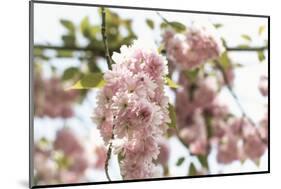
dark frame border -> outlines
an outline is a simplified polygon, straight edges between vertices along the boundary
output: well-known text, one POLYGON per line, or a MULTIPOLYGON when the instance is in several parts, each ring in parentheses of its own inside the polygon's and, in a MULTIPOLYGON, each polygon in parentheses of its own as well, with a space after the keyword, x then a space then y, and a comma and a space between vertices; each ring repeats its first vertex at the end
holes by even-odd
POLYGON ((29 188, 43 188, 60 187, 75 186, 92 185, 105 184, 126 183, 133 182, 154 181, 158 181, 180 179, 203 178, 219 177, 230 176, 249 175, 262 174, 266 174, 270 173, 270 15, 244 14, 237 13, 215 12, 202 11, 186 10, 177 10, 173 9, 153 8, 143 7, 123 6, 96 4, 81 3, 61 2, 50 1, 30 0, 29 3, 29 188), (266 171, 247 172, 235 173, 215 174, 196 176, 167 177, 147 179, 125 180, 106 181, 98 182, 72 183, 66 184, 39 185, 34 186, 33 179, 34 166, 33 157, 33 149, 32 147, 34 143, 34 127, 33 91, 33 57, 34 35, 34 4, 51 4, 55 5, 78 6, 97 7, 101 7, 127 9, 144 10, 159 11, 172 12, 191 13, 200 14, 219 15, 230 16, 249 17, 253 17, 266 18, 268 22, 268 61, 268 84, 269 88, 268 95, 268 136, 269 140, 268 145, 268 170, 266 171))

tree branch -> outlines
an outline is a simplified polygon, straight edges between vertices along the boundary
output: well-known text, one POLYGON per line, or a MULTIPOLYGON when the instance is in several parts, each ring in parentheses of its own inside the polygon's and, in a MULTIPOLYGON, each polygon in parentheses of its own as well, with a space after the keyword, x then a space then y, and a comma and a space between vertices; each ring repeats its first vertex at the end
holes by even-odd
POLYGON ((109 51, 107 39, 106 28, 106 17, 105 8, 103 7, 101 7, 102 15, 102 21, 101 30, 104 46, 105 50, 105 54, 107 62, 108 68, 109 69, 111 70, 112 68, 112 60, 111 60, 109 51))
POLYGON ((107 155, 105 163, 105 173, 108 180, 111 181, 111 180, 108 169, 109 161, 111 156, 112 148, 112 140, 114 139, 114 135, 112 131, 112 133, 111 140, 109 144, 109 146, 107 151, 107 155))
POLYGON ((268 50, 268 47, 266 46, 262 46, 260 47, 226 47, 226 50, 229 51, 235 51, 242 52, 240 51, 245 52, 252 52, 261 51, 268 50))
POLYGON ((224 82, 225 83, 228 90, 231 95, 235 101, 242 114, 242 117, 244 117, 249 120, 251 124, 254 125, 255 125, 254 121, 247 115, 236 94, 233 90, 232 87, 227 78, 227 76, 224 69, 216 59, 215 62, 214 60, 216 66, 222 74, 224 82))

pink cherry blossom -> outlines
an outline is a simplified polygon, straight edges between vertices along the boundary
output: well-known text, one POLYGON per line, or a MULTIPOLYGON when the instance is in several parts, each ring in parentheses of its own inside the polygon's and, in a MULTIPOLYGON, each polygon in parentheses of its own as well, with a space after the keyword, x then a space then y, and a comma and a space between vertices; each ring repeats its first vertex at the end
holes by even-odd
POLYGON ((119 53, 114 53, 112 57, 115 63, 112 66, 112 70, 108 70, 104 75, 106 85, 99 91, 97 107, 94 112, 93 120, 96 124, 105 143, 108 144, 113 132, 114 138, 112 142, 113 146, 113 152, 121 154, 120 167, 121 173, 124 179, 135 179, 155 177, 157 172, 154 162, 157 158, 159 154, 159 148, 158 139, 161 138, 167 129, 167 124, 170 121, 168 113, 168 100, 164 93, 164 77, 167 73, 167 60, 157 52, 156 48, 146 47, 140 41, 136 41, 131 47, 122 46, 119 53))
POLYGON ((54 118, 58 117, 67 118, 72 117, 74 114, 72 106, 75 101, 78 97, 79 96, 79 92, 74 90, 66 91, 65 91, 62 83, 58 77, 52 77, 49 79, 45 79, 45 81, 39 73, 38 73, 36 74, 35 75, 34 94, 35 100, 35 115, 40 117, 47 116, 54 118))
POLYGON ((191 26, 185 34, 176 33, 172 30, 167 30, 164 34, 164 41, 167 53, 168 58, 169 60, 183 69, 191 69, 197 67, 206 62, 213 59, 218 58, 222 51, 224 50, 222 46, 221 40, 212 32, 208 29, 204 27, 191 26))

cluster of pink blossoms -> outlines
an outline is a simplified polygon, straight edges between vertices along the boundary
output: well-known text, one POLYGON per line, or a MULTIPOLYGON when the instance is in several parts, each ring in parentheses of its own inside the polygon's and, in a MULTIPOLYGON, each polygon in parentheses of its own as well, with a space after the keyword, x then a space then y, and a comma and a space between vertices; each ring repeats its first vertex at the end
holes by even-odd
POLYGON ((183 69, 191 69, 199 66, 204 63, 208 61, 219 57, 219 56, 224 50, 221 40, 209 29, 208 30, 204 27, 198 27, 194 26, 189 28, 187 32, 183 34, 181 33, 176 33, 172 30, 166 30, 164 34, 164 41, 165 47, 167 54, 168 59, 173 63, 183 69))
POLYGON ((180 136, 185 143, 189 145, 190 153, 198 155, 205 155, 208 151, 208 142, 207 131, 205 122, 204 117, 204 111, 210 107, 212 103, 215 99, 218 91, 218 82, 214 76, 199 76, 194 83, 186 78, 185 74, 181 73, 179 80, 179 84, 183 87, 177 91, 176 96, 176 105, 177 125, 179 132, 180 136))
POLYGON ((257 127, 253 125, 245 118, 238 118, 233 116, 229 111, 227 106, 221 102, 217 96, 218 90, 218 86, 214 76, 209 76, 203 77, 200 74, 195 82, 190 82, 184 74, 180 74, 179 83, 184 87, 176 92, 176 105, 177 121, 179 130, 179 134, 183 142, 187 144, 191 153, 197 155, 208 155, 212 143, 217 147, 217 159, 219 163, 227 164, 237 160, 243 161, 246 159, 250 159, 256 161, 263 155, 267 148, 268 134, 267 116, 261 121, 259 126, 257 127), (213 79, 213 83, 209 81, 213 79), (205 82, 205 86, 201 84, 205 82))
POLYGON ((34 155, 34 163, 36 179, 39 184, 48 184, 69 183, 73 183, 82 182, 86 181, 85 173, 87 169, 103 169, 106 157, 106 149, 101 146, 96 146, 95 151, 86 148, 86 144, 77 136, 74 133, 71 129, 67 128, 63 128, 57 132, 56 137, 54 141, 39 141, 35 144, 34 155))
POLYGON ((97 106, 94 112, 93 120, 97 125, 106 145, 110 142, 113 133, 114 136, 112 142, 114 152, 121 157, 120 164, 121 175, 125 179, 135 179, 157 177, 157 169, 153 162, 157 159, 159 152, 159 147, 158 142, 167 129, 167 123, 170 122, 168 110, 168 98, 164 94, 164 77, 167 73, 167 60, 157 52, 156 48, 148 48, 141 45, 141 42, 135 41, 131 47, 122 46, 119 53, 114 53, 112 57, 115 63, 112 66, 112 70, 107 71, 104 76, 106 84, 100 92, 98 96, 97 106))
POLYGON ((72 106, 74 102, 79 96, 79 92, 74 90, 66 91, 64 89, 61 81, 59 78, 55 77, 49 78, 51 79, 44 80, 39 76, 41 75, 37 75, 35 79, 34 89, 35 105, 35 115, 40 117, 47 116, 54 118, 58 117, 67 118, 72 117, 74 113, 73 112, 72 106))

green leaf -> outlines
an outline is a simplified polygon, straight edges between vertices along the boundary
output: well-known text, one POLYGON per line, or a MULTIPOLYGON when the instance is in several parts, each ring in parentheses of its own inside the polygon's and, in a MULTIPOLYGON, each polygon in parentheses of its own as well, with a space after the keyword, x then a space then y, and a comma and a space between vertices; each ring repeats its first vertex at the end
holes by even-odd
POLYGON ((265 26, 263 25, 261 26, 260 26, 258 30, 258 35, 259 33, 260 37, 265 30, 265 26))
POLYGON ((254 161, 255 164, 258 168, 260 165, 260 159, 258 159, 254 161))
POLYGON ((38 48, 34 48, 33 53, 34 57, 38 57, 44 60, 49 60, 49 57, 45 55, 43 49, 38 48))
POLYGON ((60 151, 56 151, 54 154, 54 159, 57 164, 60 170, 61 169, 68 169, 71 164, 71 163, 70 159, 66 156, 60 151))
POLYGON ((166 76, 165 79, 165 83, 171 88, 178 88, 181 86, 179 85, 173 81, 173 80, 166 76))
POLYGON ((227 51, 226 51, 222 53, 219 59, 219 61, 223 68, 226 69, 230 66, 230 59, 229 59, 227 51))
POLYGON ((168 108, 169 112, 169 116, 171 120, 172 121, 168 124, 169 128, 176 128, 176 115, 175 110, 173 105, 169 103, 169 107, 168 108))
POLYGON ((194 82, 196 79, 199 72, 199 68, 196 69, 183 71, 185 72, 184 73, 188 80, 191 80, 189 81, 194 82))
POLYGON ((203 155, 198 155, 198 157, 197 155, 198 159, 202 166, 208 169, 209 167, 208 163, 208 159, 207 156, 203 155))
POLYGON ((219 23, 215 23, 217 24, 213 24, 216 29, 217 27, 217 29, 222 27, 223 25, 219 23))
POLYGON ((259 51, 257 52, 259 61, 262 62, 264 59, 265 61, 265 56, 263 51, 259 51))
POLYGON ((241 37, 246 40, 246 41, 251 42, 252 40, 250 36, 245 34, 242 34, 241 37))
POLYGON ((77 82, 71 87, 67 90, 72 89, 85 89, 100 88, 104 86, 105 85, 105 81, 103 79, 103 74, 101 73, 90 73, 86 75, 83 78, 77 82))
POLYGON ((168 26, 169 25, 165 22, 163 22, 160 24, 160 28, 163 29, 167 28, 168 26))
POLYGON ((174 29, 176 30, 174 31, 181 32, 182 32, 186 30, 186 29, 185 25, 182 24, 178 22, 172 21, 174 22, 169 22, 169 26, 170 24, 173 28, 174 29))
POLYGON ((73 76, 75 76, 79 73, 79 69, 76 67, 69 67, 71 68, 67 68, 64 72, 62 78, 63 81, 69 80, 73 78, 75 77, 73 76))
POLYGON ((75 46, 75 40, 76 40, 74 35, 63 35, 62 38, 63 42, 65 46, 71 47, 75 46))
POLYGON ((83 17, 85 18, 81 21, 80 28, 80 29, 82 33, 85 37, 89 37, 90 35, 90 25, 89 18, 87 17, 83 17))
POLYGON ((59 49, 61 50, 57 50, 57 57, 63 58, 67 58, 72 57, 72 51, 67 50, 63 50, 59 49))
POLYGON ((177 161, 176 165, 178 166, 183 165, 181 164, 185 161, 185 157, 180 157, 177 161))
POLYGON ((146 24, 151 28, 149 29, 154 29, 154 22, 150 19, 146 19, 146 24))
POLYGON ((196 168, 194 164, 192 163, 190 163, 188 174, 190 176, 196 176, 197 174, 196 168))
POLYGON ((74 25, 71 21, 63 19, 60 20, 60 21, 63 26, 68 30, 70 34, 74 34, 75 30, 75 26, 74 25))

